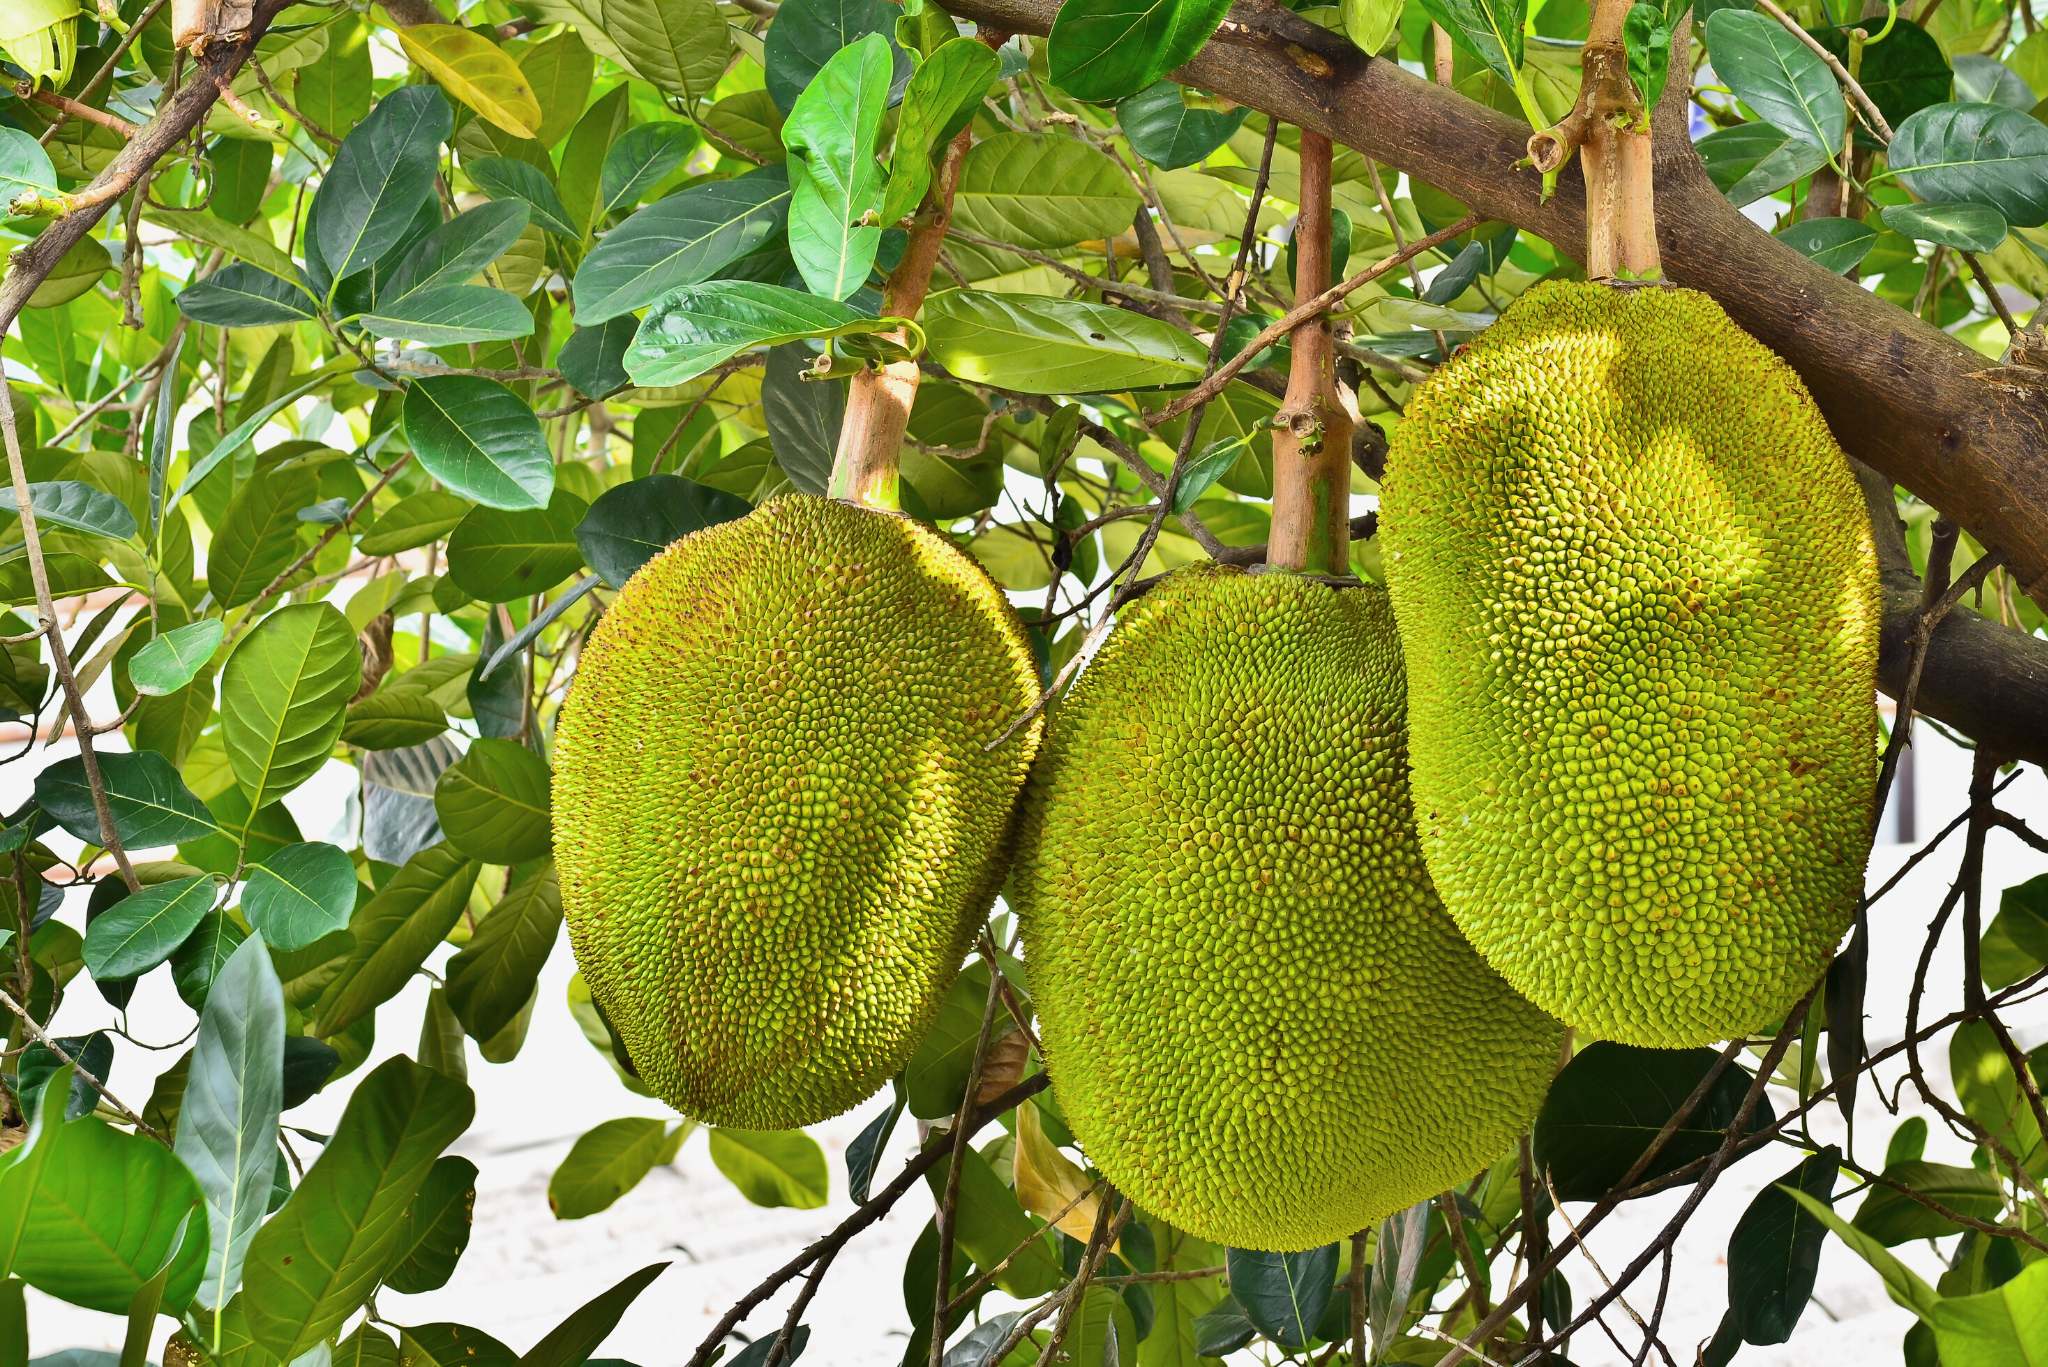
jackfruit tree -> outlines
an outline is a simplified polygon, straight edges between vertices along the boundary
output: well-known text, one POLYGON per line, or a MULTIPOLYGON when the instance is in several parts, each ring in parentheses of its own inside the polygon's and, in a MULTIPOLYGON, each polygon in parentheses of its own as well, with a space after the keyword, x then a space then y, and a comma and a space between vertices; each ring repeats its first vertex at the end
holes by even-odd
POLYGON ((928 1367, 1837 1362, 2018 1367, 2048 1350, 2048 200, 2048 36, 2030 0, 1156 0, 7 0, 0 4, 0 438, 0 1367, 899 1363, 928 1367))

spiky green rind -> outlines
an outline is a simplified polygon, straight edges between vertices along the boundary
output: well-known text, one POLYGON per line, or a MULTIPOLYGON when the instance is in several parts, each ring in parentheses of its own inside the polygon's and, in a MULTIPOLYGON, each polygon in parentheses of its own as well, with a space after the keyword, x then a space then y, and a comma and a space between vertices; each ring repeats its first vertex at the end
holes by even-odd
POLYGON ((553 799, 556 856, 569 932, 580 968, 647 1085, 682 1112, 707 1122, 761 1129, 811 1124, 858 1104, 900 1068, 927 1029, 1001 880, 1005 844, 1038 734, 1035 724, 991 751, 983 748, 1037 699, 1038 679, 1020 621, 987 575, 936 532, 909 519, 808 496, 790 496, 674 543, 628 580, 585 648, 558 730, 553 799))
POLYGON ((1294 1251, 1336 1240, 1469 1176, 1507 1151, 1538 1109, 1558 1056, 1561 1029, 1509 990, 1462 941, 1429 888, 1407 798, 1402 674, 1386 595, 1376 588, 1337 590, 1300 576, 1192 568, 1178 571, 1129 608, 1054 717, 1028 795, 1011 886, 1055 1096, 1089 1158, 1136 1204, 1197 1235, 1241 1248, 1294 1251))
POLYGON ((1797 376, 1699 292, 1562 283, 1535 287, 1415 394, 1391 447, 1383 493, 1385 564, 1408 665, 1416 809, 1432 878, 1465 935, 1518 990, 1574 1028, 1633 1045, 1687 1047, 1767 1029, 1814 983, 1853 913, 1868 848, 1876 767, 1874 695, 1880 604, 1870 529, 1847 462, 1797 376))

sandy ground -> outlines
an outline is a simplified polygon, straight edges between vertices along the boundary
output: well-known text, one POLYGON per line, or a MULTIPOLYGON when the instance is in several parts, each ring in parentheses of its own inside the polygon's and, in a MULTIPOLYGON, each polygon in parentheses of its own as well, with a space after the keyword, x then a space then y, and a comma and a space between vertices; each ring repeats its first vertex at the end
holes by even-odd
MULTIPOLYGON (((564 941, 547 967, 530 1037, 515 1062, 495 1067, 470 1051, 470 1080, 479 1102, 476 1123, 456 1146, 481 1169, 473 1237, 449 1285, 433 1294, 379 1298, 382 1315, 397 1323, 456 1321, 480 1327, 520 1351, 530 1346, 569 1311, 632 1270, 660 1260, 672 1263, 625 1317, 603 1351, 649 1367, 679 1362, 724 1309, 807 1240, 847 1214, 843 1149, 875 1110, 873 1104, 814 1131, 832 1160, 833 1199, 820 1211, 768 1210, 748 1205, 709 1162, 702 1134, 691 1136, 677 1160, 606 1213, 575 1222, 555 1221, 545 1201, 548 1177, 578 1134, 613 1115, 665 1115, 663 1108, 626 1092, 580 1036, 562 1003, 572 964, 564 941)), ((807 1317, 815 1336, 806 1360, 854 1367, 898 1361, 907 1327, 899 1278, 903 1259, 930 1212, 929 1201, 916 1194, 857 1242, 830 1276, 807 1317)), ((1895 1360, 1910 1316, 1887 1301, 1876 1278, 1837 1242, 1829 1241, 1814 1301, 1790 1345, 1744 1351, 1741 1363, 1801 1365, 1895 1360)), ((1679 1243, 1664 1336, 1681 1363, 1712 1332, 1725 1304, 1724 1252, 1730 1231, 1753 1194, 1796 1161, 1789 1149, 1759 1154, 1730 1172, 1699 1210, 1679 1243)), ((1929 860, 1879 907, 1871 988, 1873 1044, 1894 1038, 1923 924, 1948 884, 1961 848, 1958 840, 1929 860)), ((1913 785, 1922 840, 1962 809, 1968 757, 1924 730, 1913 785)), ((31 1293, 32 1342, 38 1355, 70 1347, 119 1348, 121 1322, 31 1293)), ((1628 1264, 1684 1198, 1677 1191, 1629 1206, 1596 1232, 1591 1251, 1609 1274, 1628 1264)), ((129 1032, 146 1041, 170 1041, 189 1028, 190 1018, 160 972, 143 983, 129 1014, 129 1032)), ((309 839, 329 831, 352 791, 352 770, 336 764, 290 800, 309 839)), ((111 1081, 116 1093, 138 1106, 177 1051, 153 1053, 122 1044, 111 1081)), ((379 1013, 390 1029, 378 1040, 377 1057, 412 1050, 426 986, 422 980, 379 1013)), ((2008 836, 1993 835, 1986 876, 1992 893, 2048 868, 2008 836)), ((1895 1123, 1867 1084, 1859 1105, 1857 1154, 1874 1166, 1895 1123)), ((1949 1010, 1959 998, 1959 951, 1953 934, 1935 966, 1927 1014, 1949 1010)), ((72 993, 55 1023, 62 1034, 108 1025, 109 1011, 88 988, 72 993)), ((2048 780, 2031 770, 2004 800, 2009 808, 2048 825, 2048 780)), ((1628 1354, 1595 1333, 1572 1344, 1571 1357, 1583 1367, 1628 1361, 1640 1339, 1622 1334, 1628 1354)), ((1870 869, 1873 883, 1889 875, 1909 852, 1888 818, 1870 869)), ((344 1087, 293 1112, 295 1123, 320 1131, 336 1120, 344 1087)), ((2011 1021, 2025 1045, 2048 1041, 2048 1011, 2037 1005, 2011 1021)), ((1584 1258, 1569 1265, 1579 1305, 1602 1287, 1601 1274, 1584 1258)), ((11 807, 30 778, 17 768, 0 777, 0 796, 11 807)), ((915 1140, 901 1124, 881 1171, 892 1172, 915 1140)), ((1645 1316, 1655 1295, 1654 1272, 1627 1297, 1645 1316)), ((748 1326, 757 1332, 780 1321, 765 1309, 748 1326)), ((1818 1128, 1836 1138, 1841 1122, 1831 1118, 1818 1128)), ((1928 1249, 1907 1251, 1927 1270, 1928 1249)))

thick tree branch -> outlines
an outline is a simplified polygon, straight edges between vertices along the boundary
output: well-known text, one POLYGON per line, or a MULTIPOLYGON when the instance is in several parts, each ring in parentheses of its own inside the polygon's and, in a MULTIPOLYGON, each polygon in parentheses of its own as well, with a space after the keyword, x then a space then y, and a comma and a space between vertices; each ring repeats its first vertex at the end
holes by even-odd
MULTIPOLYGON (((1673 79, 1657 127, 1658 234, 1668 279, 1712 294, 1740 325, 1790 362, 1813 391, 1842 445, 2004 552, 2030 596, 2048 598, 2048 387, 2033 373, 1999 367, 1943 333, 1809 260, 1748 221, 1708 180, 1686 137, 1686 119, 1670 105, 1684 99, 1686 81, 1673 79)), ((1488 217, 1512 222, 1576 254, 1585 238, 1583 185, 1568 166, 1556 197, 1540 203, 1538 174, 1518 168, 1528 131, 1511 119, 1355 50, 1345 39, 1279 9, 1237 9, 1206 48, 1174 77, 1325 134, 1442 189, 1488 217)), ((1046 33, 1059 0, 946 0, 953 14, 1023 33, 1046 33)), ((1674 43, 1673 71, 1687 70, 1683 40, 1674 43)))

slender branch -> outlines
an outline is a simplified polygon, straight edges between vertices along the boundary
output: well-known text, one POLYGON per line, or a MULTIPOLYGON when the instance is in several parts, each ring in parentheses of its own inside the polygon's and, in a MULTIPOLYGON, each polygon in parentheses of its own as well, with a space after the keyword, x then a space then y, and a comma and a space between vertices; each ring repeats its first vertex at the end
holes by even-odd
POLYGON ((140 127, 109 112, 50 91, 39 90, 26 81, 16 84, 15 91, 17 95, 60 111, 69 116, 85 120, 110 131, 125 139, 133 139, 140 131, 140 127))
POLYGON ((1756 7, 1775 20, 1807 48, 1821 59, 1852 100, 1859 117, 1880 141, 1888 144, 1895 135, 1878 106, 1859 82, 1833 53, 1810 34, 1805 27, 1772 0, 1756 0, 1756 7))
POLYGON ((105 1083, 85 1068, 81 1062, 47 1034, 22 1004, 4 989, 0 989, 0 1005, 16 1016, 29 1036, 48 1050, 63 1064, 73 1065, 78 1077, 87 1083, 123 1121, 168 1147, 170 1140, 120 1101, 107 1087, 105 1083))

